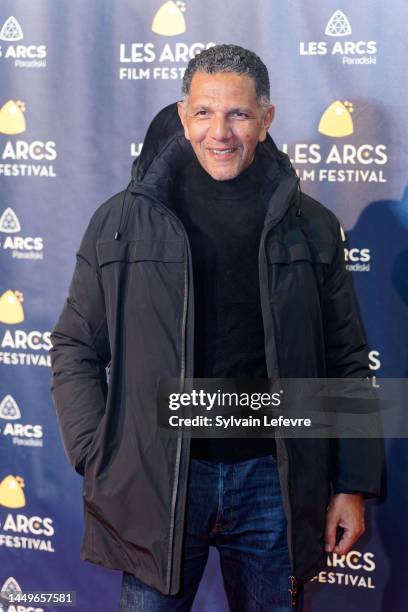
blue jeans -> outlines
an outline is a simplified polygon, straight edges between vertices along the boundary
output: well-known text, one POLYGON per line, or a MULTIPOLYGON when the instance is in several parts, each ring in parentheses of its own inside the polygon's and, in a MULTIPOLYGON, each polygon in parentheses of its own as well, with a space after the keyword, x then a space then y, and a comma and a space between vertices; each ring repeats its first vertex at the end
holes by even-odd
POLYGON ((188 495, 182 570, 182 583, 180 593, 174 596, 164 595, 141 582, 130 574, 124 573, 120 603, 120 612, 182 612, 190 610, 207 562, 210 544, 215 546, 219 553, 224 585, 231 612, 290 612, 289 577, 291 573, 286 534, 286 520, 283 509, 276 460, 272 454, 264 457, 232 463, 220 463, 192 459, 188 495))

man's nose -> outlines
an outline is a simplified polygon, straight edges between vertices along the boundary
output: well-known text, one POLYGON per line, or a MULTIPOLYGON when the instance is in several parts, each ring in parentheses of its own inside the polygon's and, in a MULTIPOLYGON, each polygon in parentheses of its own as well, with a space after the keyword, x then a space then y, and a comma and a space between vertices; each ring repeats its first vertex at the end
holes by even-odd
POLYGON ((216 140, 223 141, 228 140, 231 136, 231 128, 229 124, 228 119, 224 116, 215 114, 211 121, 210 128, 210 136, 216 140))

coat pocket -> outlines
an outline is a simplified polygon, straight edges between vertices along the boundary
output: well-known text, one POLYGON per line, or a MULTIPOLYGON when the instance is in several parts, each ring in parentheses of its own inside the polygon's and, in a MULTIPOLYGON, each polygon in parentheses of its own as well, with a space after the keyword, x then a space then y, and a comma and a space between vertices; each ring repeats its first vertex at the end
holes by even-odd
POLYGON ((329 243, 307 242, 301 234, 292 232, 285 241, 271 241, 267 246, 268 276, 270 294, 272 299, 274 294, 284 292, 293 299, 305 299, 305 295, 311 292, 320 294, 324 281, 325 276, 332 258, 332 248, 329 243))
POLYGON ((102 417, 93 435, 87 451, 84 466, 83 495, 87 498, 92 485, 93 476, 91 476, 92 466, 96 458, 104 452, 103 438, 103 434, 106 424, 106 412, 102 417))
POLYGON ((305 240, 293 239, 286 242, 272 242, 268 245, 267 252, 268 264, 289 264, 300 261, 305 261, 315 263, 330 264, 332 256, 332 249, 328 243, 306 242, 305 240))
MULTIPOLYGON (((319 243, 307 241, 300 232, 291 232, 285 241, 270 242, 267 246, 268 276, 268 290, 270 303, 276 313, 282 329, 286 327, 284 322, 288 321, 293 329, 307 324, 321 328, 322 314, 322 299, 324 283, 331 261, 333 247, 328 243, 319 243)), ((285 337, 288 337, 288 332, 285 328, 285 337)), ((299 337, 305 336, 303 332, 299 333, 299 337)))
POLYGON ((121 261, 130 263, 135 262, 149 261, 168 262, 182 262, 184 259, 184 240, 158 240, 138 239, 133 241, 115 240, 97 243, 97 254, 99 266, 102 267, 108 264, 121 261))
POLYGON ((331 262, 333 247, 329 244, 319 244, 306 241, 303 235, 292 235, 289 240, 267 244, 268 278, 268 288, 269 304, 274 316, 274 330, 280 350, 280 369, 282 377, 303 377, 324 375, 323 305, 323 292, 324 284, 331 262))
MULTIPOLYGON (((167 354, 169 360, 178 358, 177 354, 180 349, 180 328, 183 315, 184 297, 186 282, 186 253, 184 240, 175 237, 153 240, 144 239, 142 236, 134 241, 121 240, 97 243, 98 261, 106 308, 109 338, 112 346, 116 341, 123 351, 123 358, 127 365, 134 354, 140 360, 157 363, 161 362, 160 354, 167 354)), ((139 366, 139 373, 145 370, 139 366)))

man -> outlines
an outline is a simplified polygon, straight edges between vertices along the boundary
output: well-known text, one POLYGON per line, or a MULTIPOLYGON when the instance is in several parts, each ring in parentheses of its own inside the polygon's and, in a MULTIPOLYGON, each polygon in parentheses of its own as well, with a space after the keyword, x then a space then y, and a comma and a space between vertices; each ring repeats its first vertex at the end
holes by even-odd
POLYGON ((325 550, 345 554, 364 531, 364 497, 379 494, 379 470, 377 448, 373 441, 289 439, 236 441, 163 437, 158 432, 155 407, 158 382, 165 378, 224 378, 241 376, 279 378, 365 377, 369 374, 366 344, 349 279, 345 269, 338 221, 331 212, 299 191, 299 181, 286 156, 278 151, 268 133, 275 109, 270 102, 268 70, 256 54, 235 45, 220 45, 202 52, 189 63, 183 81, 184 100, 163 110, 152 122, 128 189, 102 205, 94 214, 80 246, 69 297, 52 336, 53 394, 65 449, 75 469, 84 476, 85 530, 81 558, 124 571, 120 610, 190 610, 212 544, 218 548, 228 601, 232 612, 266 610, 280 612, 301 605, 300 586, 318 572, 325 550))

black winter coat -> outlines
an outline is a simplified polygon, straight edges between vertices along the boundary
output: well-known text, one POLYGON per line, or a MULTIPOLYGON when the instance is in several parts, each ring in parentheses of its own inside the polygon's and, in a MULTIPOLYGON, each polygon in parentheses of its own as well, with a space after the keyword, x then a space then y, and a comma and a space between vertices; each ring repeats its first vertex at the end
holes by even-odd
MULTIPOLYGON (((177 174, 177 167, 194 154, 184 137, 174 104, 161 111, 151 124, 129 188, 106 202, 94 213, 81 244, 67 302, 52 335, 53 395, 64 447, 72 465, 84 476, 85 527, 81 557, 105 566, 130 572, 147 584, 168 595, 179 591, 182 543, 189 464, 189 439, 166 439, 158 434, 156 419, 156 393, 159 379, 193 377, 194 304, 191 254, 185 230, 171 208, 172 182, 177 174)), ((271 174, 279 167, 280 181, 270 200, 259 248, 259 271, 268 376, 272 379, 283 378, 364 377, 369 375, 366 342, 349 276, 346 271, 338 221, 332 212, 306 195, 299 194, 297 178, 286 156, 279 152, 269 136, 260 146, 271 159, 271 174)), ((343 491, 361 491, 373 496, 379 494, 381 453, 375 440, 277 439, 278 466, 288 527, 288 541, 294 577, 307 581, 318 571, 323 558, 325 516, 330 494, 343 491)))

